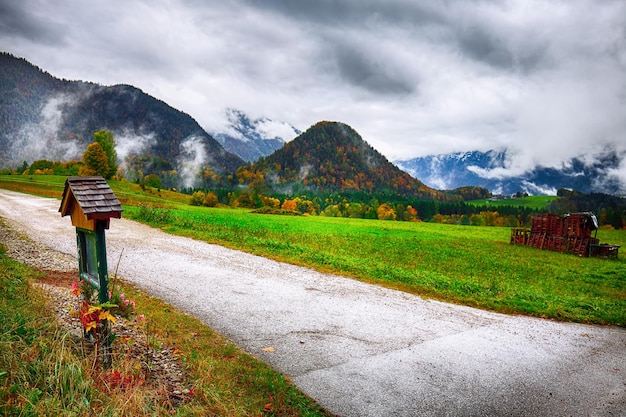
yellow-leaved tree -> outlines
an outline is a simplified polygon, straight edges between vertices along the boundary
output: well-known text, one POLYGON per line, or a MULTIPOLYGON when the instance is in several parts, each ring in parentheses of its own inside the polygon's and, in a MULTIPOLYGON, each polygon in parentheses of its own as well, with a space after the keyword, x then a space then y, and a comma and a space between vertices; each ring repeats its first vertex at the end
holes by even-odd
POLYGON ((381 220, 396 220, 397 216, 395 211, 393 207, 389 204, 388 203, 384 203, 379 206, 377 210, 378 219, 381 220))
POLYGON ((87 146, 87 148, 83 155, 83 165, 79 171, 79 176, 92 176, 99 175, 106 178, 109 172, 109 168, 107 155, 101 146, 97 141, 87 146))

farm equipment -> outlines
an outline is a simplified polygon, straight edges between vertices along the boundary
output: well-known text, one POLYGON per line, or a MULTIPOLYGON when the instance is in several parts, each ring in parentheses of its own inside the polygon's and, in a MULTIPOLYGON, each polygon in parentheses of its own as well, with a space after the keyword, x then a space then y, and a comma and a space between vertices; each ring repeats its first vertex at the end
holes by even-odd
POLYGON ((572 213, 561 216, 554 214, 538 214, 532 216, 530 230, 526 228, 512 228, 510 243, 514 245, 530 246, 535 248, 573 254, 586 257, 592 256, 616 259, 618 255, 619 245, 600 244, 597 238, 598 221, 594 213, 587 212, 583 213, 572 213), (594 238, 590 235, 595 231, 594 238))

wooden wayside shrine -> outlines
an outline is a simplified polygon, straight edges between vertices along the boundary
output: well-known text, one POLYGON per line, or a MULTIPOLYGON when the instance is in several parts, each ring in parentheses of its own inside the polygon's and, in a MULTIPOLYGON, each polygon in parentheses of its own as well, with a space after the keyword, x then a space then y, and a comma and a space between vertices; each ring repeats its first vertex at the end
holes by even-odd
POLYGON ((69 177, 66 181, 61 204, 59 210, 62 216, 70 216, 73 224, 76 228, 79 263, 79 269, 80 279, 88 282, 99 290, 99 300, 102 304, 108 301, 108 269, 106 257, 105 229, 109 228, 110 218, 121 218, 122 209, 121 204, 102 176, 90 176, 88 177, 69 177))
MULTIPOLYGON (((63 217, 69 215, 76 230, 80 280, 89 284, 98 290, 98 302, 104 304, 109 301, 108 284, 108 270, 105 234, 105 229, 109 229, 110 218, 121 218, 122 209, 121 204, 102 176, 90 176, 88 177, 69 177, 66 181, 59 210, 63 217)), ((111 363, 111 333, 110 324, 106 319, 104 325, 102 348, 103 354, 103 363, 107 368, 111 363)))
POLYGON ((105 229, 109 229, 109 224, 110 218, 121 218, 122 209, 121 204, 102 176, 91 176, 89 177, 69 177, 66 181, 63 193, 61 206, 59 210, 62 216, 70 215, 73 225, 78 228, 95 231, 97 222, 102 222, 105 229))

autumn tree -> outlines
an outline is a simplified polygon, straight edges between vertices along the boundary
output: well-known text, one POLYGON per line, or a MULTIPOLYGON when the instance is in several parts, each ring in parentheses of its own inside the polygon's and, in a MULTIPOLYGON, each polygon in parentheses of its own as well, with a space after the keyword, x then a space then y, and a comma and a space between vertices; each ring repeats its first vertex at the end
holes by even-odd
POLYGON ((252 192, 248 189, 244 189, 234 201, 232 204, 234 207, 251 208, 257 208, 261 206, 261 203, 256 193, 252 192))
POLYGON ((213 192, 207 192, 205 196, 203 201, 203 205, 207 207, 215 207, 219 204, 219 200, 217 194, 213 192))
POLYGON ((297 201, 294 200, 296 199, 286 199, 283 203, 281 207, 283 210, 296 211, 297 207, 297 201))
POLYGON ((99 143, 95 142, 87 146, 87 148, 83 155, 83 165, 79 171, 79 175, 84 176, 89 176, 100 175, 106 178, 110 168, 109 168, 107 156, 105 152, 99 143))
POLYGON ((380 220, 396 220, 397 216, 395 211, 393 207, 390 205, 386 203, 384 203, 379 206, 377 210, 378 218, 380 220))
POLYGON ((269 197, 264 195, 258 195, 259 198, 265 207, 270 207, 275 209, 279 208, 281 204, 279 199, 273 197, 269 197))
POLYGON ((148 186, 154 188, 156 188, 160 190, 162 187, 162 183, 160 177, 155 174, 149 174, 143 178, 143 182, 144 186, 148 186))
POLYGON ((418 216, 418 214, 417 210, 410 205, 409 204, 403 214, 403 220, 413 222, 418 221, 417 214, 418 216))
POLYGON ((200 206, 203 205, 204 200, 207 194, 202 191, 198 190, 199 191, 194 192, 191 197, 190 200, 190 205, 196 206, 200 206))
POLYGON ((103 175, 106 179, 110 179, 116 173, 118 168, 117 161, 117 153, 115 149, 116 143, 114 138, 112 132, 105 130, 100 130, 94 133, 94 143, 99 143, 106 155, 107 159, 108 167, 108 171, 103 175))

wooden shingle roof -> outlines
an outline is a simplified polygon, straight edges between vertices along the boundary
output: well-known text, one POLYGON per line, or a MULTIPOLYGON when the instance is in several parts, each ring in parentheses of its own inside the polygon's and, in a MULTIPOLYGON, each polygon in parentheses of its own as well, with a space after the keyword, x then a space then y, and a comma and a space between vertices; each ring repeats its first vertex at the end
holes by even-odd
POLYGON ((66 181, 61 204, 59 210, 62 216, 70 215, 75 208, 76 203, 88 220, 107 220, 111 218, 121 218, 121 214, 123 210, 120 202, 102 176, 90 176, 88 177, 69 177, 66 181))

